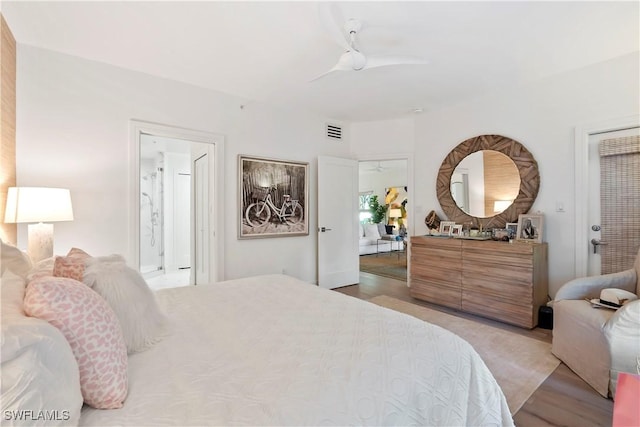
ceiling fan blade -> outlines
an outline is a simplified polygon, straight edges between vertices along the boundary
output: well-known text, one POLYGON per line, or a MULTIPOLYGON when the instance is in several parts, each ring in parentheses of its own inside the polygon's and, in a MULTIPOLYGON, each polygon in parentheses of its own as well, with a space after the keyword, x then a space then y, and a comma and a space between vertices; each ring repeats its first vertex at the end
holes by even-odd
POLYGON ((320 22, 322 26, 336 43, 346 50, 350 50, 350 47, 347 36, 344 32, 342 26, 338 24, 344 22, 341 12, 337 4, 330 2, 319 2, 318 7, 318 14, 320 22))
POLYGON ((325 77, 338 71, 339 70, 332 69, 328 71, 310 80, 309 79, 309 83, 314 82, 325 77))
POLYGON ((429 61, 422 58, 412 56, 402 55, 374 55, 370 56, 367 56, 366 64, 363 69, 367 69, 385 66, 398 65, 420 65, 429 64, 429 61))
POLYGON ((354 71, 362 69, 366 67, 366 60, 364 56, 360 52, 356 51, 348 51, 343 53, 334 67, 327 72, 309 81, 312 82, 326 76, 331 73, 338 71, 354 71))

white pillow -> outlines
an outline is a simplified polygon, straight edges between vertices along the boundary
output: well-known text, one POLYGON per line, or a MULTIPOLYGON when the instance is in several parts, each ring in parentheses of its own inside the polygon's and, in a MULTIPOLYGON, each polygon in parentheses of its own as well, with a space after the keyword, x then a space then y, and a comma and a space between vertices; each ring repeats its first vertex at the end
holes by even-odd
POLYGON ((23 278, 25 278, 32 268, 32 262, 28 255, 16 247, 5 242, 0 239, 0 274, 3 274, 6 270, 10 270, 15 274, 23 278))
POLYGON ((378 225, 376 224, 368 224, 364 225, 364 233, 365 237, 370 238, 380 239, 381 237, 378 229, 378 225))
POLYGON ((362 224, 359 224, 359 238, 365 237, 364 236, 364 229, 362 224))
POLYGON ((54 267, 55 263, 56 256, 55 256, 38 261, 34 264, 32 269, 27 276, 27 282, 29 283, 35 279, 45 276, 53 276, 54 267))
POLYGON ((22 301, 24 294, 24 279, 6 270, 2 277, 2 303, 1 376, 1 401, 2 425, 42 425, 44 420, 35 418, 41 416, 48 416, 46 425, 78 425, 83 400, 80 388, 79 369, 70 347, 62 333, 46 321, 25 316, 23 312, 22 301), (12 414, 17 414, 22 411, 23 419, 19 420, 12 414))
POLYGON ((135 270, 127 266, 123 257, 118 254, 104 257, 95 257, 87 260, 83 278, 83 282, 103 297, 114 311, 120 323, 123 333, 128 353, 135 353, 149 348, 165 336, 167 329, 167 320, 156 302, 155 297, 142 276, 135 270))

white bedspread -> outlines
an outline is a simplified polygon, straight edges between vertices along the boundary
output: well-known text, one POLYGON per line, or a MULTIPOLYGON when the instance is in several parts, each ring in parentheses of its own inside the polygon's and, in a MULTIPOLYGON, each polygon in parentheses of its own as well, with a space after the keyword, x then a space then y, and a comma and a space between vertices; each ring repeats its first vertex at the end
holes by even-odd
POLYGON ((150 350, 129 356, 129 393, 123 409, 97 410, 84 407, 80 425, 425 425, 450 426, 513 425, 504 395, 483 362, 470 345, 452 333, 409 316, 284 276, 272 275, 223 282, 215 284, 162 290, 157 293, 159 302, 171 320, 173 333, 150 350))

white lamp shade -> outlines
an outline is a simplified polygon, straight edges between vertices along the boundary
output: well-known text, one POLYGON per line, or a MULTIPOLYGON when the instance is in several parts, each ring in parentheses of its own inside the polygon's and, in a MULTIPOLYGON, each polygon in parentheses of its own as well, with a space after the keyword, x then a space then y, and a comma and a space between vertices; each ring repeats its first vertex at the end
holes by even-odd
POLYGON ((401 209, 390 209, 389 217, 394 218, 398 218, 402 217, 401 209))
POLYGON ((30 223, 64 221, 69 221, 73 220, 73 213, 69 189, 40 187, 9 187, 7 197, 5 215, 4 219, 5 223, 30 223))

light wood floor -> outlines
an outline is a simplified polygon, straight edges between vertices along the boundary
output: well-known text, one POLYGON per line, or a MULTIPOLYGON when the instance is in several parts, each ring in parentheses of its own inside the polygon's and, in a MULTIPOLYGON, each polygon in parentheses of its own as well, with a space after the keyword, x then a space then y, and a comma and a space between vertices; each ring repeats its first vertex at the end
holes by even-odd
MULTIPOLYGON (((557 369, 548 377, 514 416, 514 422, 518 427, 541 426, 574 426, 578 427, 601 426, 608 426, 612 425, 613 401, 602 397, 561 362, 557 369)), ((366 300, 379 295, 385 295, 395 298, 494 326, 550 343, 552 338, 551 331, 538 328, 527 330, 432 304, 412 298, 405 282, 361 272, 359 284, 336 289, 337 292, 366 300)))

